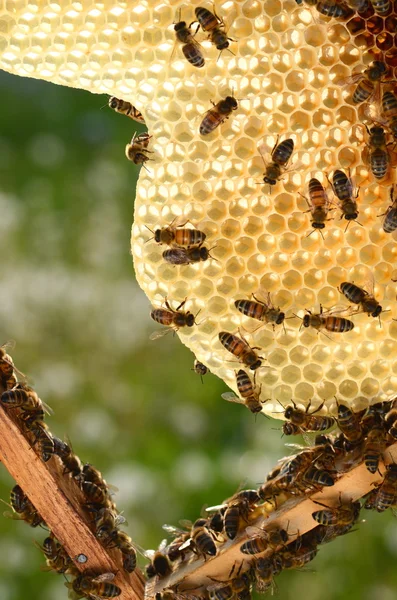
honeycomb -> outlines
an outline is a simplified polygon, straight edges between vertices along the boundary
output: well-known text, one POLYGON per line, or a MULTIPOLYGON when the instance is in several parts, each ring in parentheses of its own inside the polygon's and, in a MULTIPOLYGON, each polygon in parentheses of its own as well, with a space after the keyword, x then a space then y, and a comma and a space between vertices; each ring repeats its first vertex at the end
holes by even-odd
MULTIPOLYGON (((335 410, 335 397, 358 410, 372 401, 384 400, 397 392, 397 318, 394 262, 397 251, 394 234, 384 232, 380 215, 387 210, 394 169, 382 182, 375 181, 361 157, 367 141, 368 105, 352 104, 353 85, 339 85, 346 78, 363 71, 373 60, 384 60, 389 67, 388 79, 394 79, 397 56, 395 44, 396 19, 393 12, 382 18, 368 8, 366 14, 355 14, 346 22, 320 15, 314 8, 288 0, 253 0, 216 2, 216 13, 224 19, 231 49, 219 53, 200 29, 196 36, 205 58, 205 67, 197 68, 187 62, 179 45, 174 52, 174 25, 179 16, 189 24, 195 20, 194 7, 210 4, 201 2, 184 3, 159 1, 123 2, 116 0, 42 3, 25 0, 10 0, 2 7, 0 43, 1 67, 9 72, 123 98, 142 112, 150 134, 150 159, 141 171, 137 191, 131 245, 137 280, 154 307, 161 307, 166 297, 174 308, 187 297, 186 309, 197 315, 197 326, 178 330, 179 337, 209 369, 236 391, 236 370, 242 367, 219 342, 220 331, 242 334, 264 359, 254 378, 266 412, 281 415, 283 406, 292 399, 304 405, 325 403, 324 409, 335 410), (306 201, 308 179, 317 177, 333 197, 327 180, 337 168, 351 174, 358 189, 359 218, 348 226, 335 204, 322 235, 312 229, 306 201), (384 309, 379 320, 363 313, 352 315, 354 330, 333 335, 301 326, 305 312, 350 305, 337 289, 344 280, 365 287, 373 280, 376 297, 384 309), (211 258, 197 264, 172 266, 161 257, 166 247, 155 243, 149 230, 167 226, 179 215, 206 234, 211 258), (254 294, 264 299, 269 292, 272 303, 286 313, 285 327, 258 323, 236 311, 234 301, 254 294), (276 141, 293 138, 295 148, 288 168, 273 188, 263 183, 265 164, 276 141), (230 94, 238 100, 238 110, 206 137, 199 134, 200 123, 211 106, 230 94)), ((131 121, 126 119, 126 144, 134 132, 131 121)))

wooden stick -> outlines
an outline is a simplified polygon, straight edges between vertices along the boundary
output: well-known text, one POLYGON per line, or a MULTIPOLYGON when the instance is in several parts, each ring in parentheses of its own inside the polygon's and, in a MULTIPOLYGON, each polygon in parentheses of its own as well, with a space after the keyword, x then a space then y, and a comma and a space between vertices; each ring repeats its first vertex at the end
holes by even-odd
MULTIPOLYGON (((266 503, 257 509, 257 516, 249 522, 250 527, 259 527, 270 525, 283 528, 289 533, 289 541, 293 541, 298 535, 302 535, 319 524, 312 518, 312 513, 322 509, 315 501, 319 502, 328 506, 338 506, 341 498, 347 501, 360 499, 383 481, 384 464, 380 464, 381 474, 370 474, 363 462, 342 475, 336 482, 334 486, 324 488, 321 492, 313 493, 309 496, 287 500, 277 511, 270 503, 266 503)), ((227 540, 214 558, 205 559, 193 557, 188 564, 184 563, 167 577, 157 580, 153 577, 146 585, 145 596, 146 600, 153 598, 156 593, 172 588, 179 594, 191 592, 193 596, 199 598, 202 591, 208 586, 214 585, 214 581, 228 581, 232 570, 235 565, 242 566, 242 572, 247 569, 253 557, 242 553, 240 549, 241 545, 250 538, 245 529, 233 540, 227 540)), ((387 448, 384 453, 385 463, 397 462, 397 442, 387 448)), ((257 556, 264 556, 272 551, 266 550, 257 556)))
POLYGON ((0 414, 0 460, 28 497, 57 539, 64 547, 79 570, 94 570, 99 573, 111 572, 116 574, 114 581, 122 590, 119 600, 142 600, 144 596, 144 581, 142 573, 137 569, 130 575, 123 570, 120 551, 104 549, 89 528, 81 506, 85 499, 76 482, 69 476, 63 475, 63 469, 57 456, 52 457, 48 463, 44 463, 34 451, 9 414, 1 407, 0 414), (87 561, 82 564, 76 560, 81 553, 87 557, 87 561))

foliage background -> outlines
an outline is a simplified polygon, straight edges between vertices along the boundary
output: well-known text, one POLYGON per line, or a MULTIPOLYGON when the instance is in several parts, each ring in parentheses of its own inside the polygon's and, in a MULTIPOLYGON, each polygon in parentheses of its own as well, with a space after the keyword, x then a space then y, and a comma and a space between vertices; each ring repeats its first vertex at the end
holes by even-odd
MULTIPOLYGON (((120 489, 115 499, 127 518, 129 535, 143 548, 154 548, 164 536, 162 523, 178 524, 179 519, 196 519, 205 504, 218 504, 241 486, 256 487, 276 460, 285 453, 278 422, 251 415, 244 407, 225 403, 220 397, 225 384, 208 374, 204 385, 191 370, 194 356, 171 335, 153 343, 147 338, 155 326, 149 317, 150 305, 136 284, 128 247, 138 169, 124 158, 124 147, 139 125, 105 107, 108 98, 0 73, 0 254, 0 341, 15 340, 14 360, 41 396, 56 412, 49 425, 56 436, 70 435, 76 454, 101 469, 106 479, 120 489)), ((323 548, 307 572, 285 573, 276 581, 280 600, 295 598, 341 600, 394 600, 397 588, 397 523, 391 514, 375 515, 366 512, 357 531, 323 548)), ((67 597, 62 577, 39 571, 44 559, 31 542, 43 539, 46 534, 0 516, 0 600, 60 600, 67 597)), ((0 465, 0 498, 8 500, 13 481, 0 465)))

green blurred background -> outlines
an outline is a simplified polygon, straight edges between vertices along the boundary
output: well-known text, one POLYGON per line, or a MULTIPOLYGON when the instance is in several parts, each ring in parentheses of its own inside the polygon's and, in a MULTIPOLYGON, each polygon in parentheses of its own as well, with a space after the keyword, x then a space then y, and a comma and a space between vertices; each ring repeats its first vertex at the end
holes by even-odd
MULTIPOLYGON (((67 433, 82 461, 92 462, 119 491, 115 500, 128 521, 128 532, 141 547, 155 548, 164 536, 162 523, 178 524, 179 519, 196 519, 205 504, 218 504, 240 486, 257 487, 276 460, 286 453, 278 422, 252 416, 243 406, 226 403, 219 397, 227 388, 212 375, 205 376, 204 385, 192 370, 194 356, 171 335, 154 342, 149 340, 149 333, 159 327, 149 319, 150 304, 136 284, 128 247, 138 169, 124 158, 124 148, 139 125, 107 108, 107 97, 0 73, 0 274, 0 342, 17 341, 11 356, 55 413, 49 422, 52 432, 62 438, 67 433)), ((276 581, 279 599, 361 599, 392 600, 397 595, 397 522, 392 514, 361 513, 366 522, 344 538, 324 547, 306 572, 283 573, 276 581)), ((62 576, 39 571, 44 560, 32 541, 44 539, 46 532, 0 516, 0 600, 59 600, 68 597, 62 576)), ((0 498, 8 501, 12 480, 0 464, 0 498)))

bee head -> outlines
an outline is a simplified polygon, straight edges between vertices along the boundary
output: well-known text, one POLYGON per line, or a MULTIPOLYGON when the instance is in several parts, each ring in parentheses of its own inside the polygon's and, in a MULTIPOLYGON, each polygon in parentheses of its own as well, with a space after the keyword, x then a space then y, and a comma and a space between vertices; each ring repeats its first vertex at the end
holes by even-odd
POLYGON ((262 362, 260 359, 258 359, 251 365, 250 366, 250 370, 255 370, 261 366, 262 362))
POLYGON ((377 317, 381 314, 382 310, 382 306, 378 305, 374 311, 371 314, 372 317, 377 317))
POLYGON ((276 324, 280 324, 284 321, 285 315, 285 313, 281 312, 280 312, 276 320, 276 324))
POLYGON ((303 318, 303 323, 302 323, 304 327, 309 327, 310 325, 310 316, 309 314, 305 314, 303 318))
POLYGON ((321 229, 325 228, 325 223, 319 222, 312 222, 312 227, 315 229, 321 229))
POLYGON ((174 25, 174 29, 175 31, 179 31, 185 29, 186 27, 186 22, 182 21, 180 21, 174 25))
POLYGON ((288 406, 285 410, 284 416, 289 420, 293 413, 293 406, 288 406))

